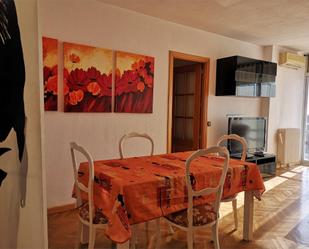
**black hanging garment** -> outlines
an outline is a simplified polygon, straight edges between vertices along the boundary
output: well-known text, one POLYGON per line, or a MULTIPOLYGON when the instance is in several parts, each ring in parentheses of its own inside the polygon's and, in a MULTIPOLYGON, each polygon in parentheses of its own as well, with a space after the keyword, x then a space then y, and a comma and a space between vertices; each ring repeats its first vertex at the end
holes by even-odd
MULTIPOLYGON (((23 153, 25 141, 24 131, 25 123, 25 117, 23 95, 25 80, 25 69, 19 28, 14 0, 0 0, 0 142, 4 142, 13 127, 16 133, 19 153, 19 160, 21 161, 23 153)), ((0 175, 0 184, 2 180, 0 175)), ((7 175, 3 173, 1 175, 7 175)))

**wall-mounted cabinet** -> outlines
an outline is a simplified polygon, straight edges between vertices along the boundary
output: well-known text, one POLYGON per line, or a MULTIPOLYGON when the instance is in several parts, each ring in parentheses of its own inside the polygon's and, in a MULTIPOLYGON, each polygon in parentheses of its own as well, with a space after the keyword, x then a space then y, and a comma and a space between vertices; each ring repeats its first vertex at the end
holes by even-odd
POLYGON ((248 58, 239 56, 234 56, 230 57, 224 58, 217 60, 216 90, 216 96, 222 96, 226 95, 237 96, 262 97, 275 97, 275 88, 276 90, 275 82, 277 70, 277 64, 272 62, 265 61, 248 58))

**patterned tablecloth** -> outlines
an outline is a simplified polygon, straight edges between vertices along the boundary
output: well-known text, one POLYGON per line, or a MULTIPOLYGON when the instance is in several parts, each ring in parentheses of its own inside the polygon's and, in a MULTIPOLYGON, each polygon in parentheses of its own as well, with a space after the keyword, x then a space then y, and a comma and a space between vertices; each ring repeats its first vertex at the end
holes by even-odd
MULTIPOLYGON (((163 154, 161 155, 99 161, 94 162, 95 175, 94 194, 94 199, 95 207, 103 212, 107 217, 109 221, 106 231, 106 235, 112 240, 119 243, 127 241, 131 235, 130 225, 154 219, 179 210, 185 209, 187 204, 187 191, 185 181, 185 161, 192 152, 179 152, 181 153, 163 154)), ((256 164, 230 159, 229 168, 224 186, 223 199, 243 191, 249 190, 253 191, 255 197, 259 200, 265 189, 260 172, 256 164)), ((195 190, 216 186, 220 177, 223 158, 215 156, 209 156, 196 159, 191 165, 191 180, 195 190)), ((86 185, 88 178, 88 167, 87 163, 81 163, 79 171, 79 178, 86 185)), ((210 195, 205 197, 196 199, 196 204, 211 202, 215 196, 210 195)))

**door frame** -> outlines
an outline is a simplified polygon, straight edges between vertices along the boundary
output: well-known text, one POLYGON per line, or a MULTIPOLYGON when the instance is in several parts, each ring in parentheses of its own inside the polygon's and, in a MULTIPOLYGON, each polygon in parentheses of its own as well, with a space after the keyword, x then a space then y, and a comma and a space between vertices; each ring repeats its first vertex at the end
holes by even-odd
POLYGON ((174 59, 178 59, 196 62, 203 63, 204 65, 203 77, 202 86, 201 98, 202 102, 201 107, 202 111, 201 112, 201 121, 200 125, 201 133, 201 143, 200 148, 206 148, 207 144, 207 125, 206 127, 207 119, 208 102, 209 90, 209 76, 210 60, 209 58, 172 51, 169 51, 169 71, 168 94, 168 106, 167 129, 167 153, 171 153, 172 149, 172 133, 173 111, 173 92, 174 70, 174 59))

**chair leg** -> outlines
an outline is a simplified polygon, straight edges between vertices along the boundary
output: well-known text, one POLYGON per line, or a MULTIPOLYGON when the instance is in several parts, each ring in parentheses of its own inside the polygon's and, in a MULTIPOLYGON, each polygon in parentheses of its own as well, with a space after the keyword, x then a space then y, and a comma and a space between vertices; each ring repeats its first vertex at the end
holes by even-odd
POLYGON ((77 238, 75 244, 75 249, 79 249, 81 244, 81 241, 82 237, 81 239, 82 233, 82 224, 79 220, 78 225, 77 235, 76 238, 77 238))
POLYGON ((130 248, 130 241, 128 241, 126 242, 121 244, 117 244, 116 247, 118 249, 126 249, 130 248))
POLYGON ((218 232, 218 219, 215 224, 212 227, 212 236, 214 243, 214 245, 215 249, 220 249, 219 241, 218 232))
POLYGON ((145 222, 146 236, 146 240, 148 243, 149 239, 149 222, 147 222, 149 221, 145 222))
POLYGON ((149 221, 145 222, 145 227, 147 233, 149 229, 149 222, 147 222, 149 221))
POLYGON ((187 245, 188 249, 193 249, 193 239, 194 241, 193 236, 193 230, 192 228, 188 228, 187 235, 187 245))
POLYGON ((237 200, 236 198, 232 200, 233 211, 234 217, 235 228, 237 231, 238 227, 238 219, 237 204, 237 200))
POLYGON ((209 242, 214 243, 216 239, 215 237, 215 233, 213 231, 211 234, 211 241, 209 242))
POLYGON ((88 244, 89 242, 89 232, 90 234, 89 228, 90 230, 89 226, 84 224, 80 222, 81 227, 81 231, 80 240, 81 244, 88 244))
POLYGON ((136 248, 137 240, 136 233, 137 235, 137 225, 132 225, 132 235, 130 241, 130 249, 134 249, 136 248))
POLYGON ((118 245, 114 242, 112 242, 111 245, 111 249, 118 249, 117 246, 118 245))
POLYGON ((160 228, 161 230, 160 223, 160 218, 158 218, 154 221, 156 221, 156 243, 155 248, 158 249, 160 248, 161 240, 161 232, 160 228))
POLYGON ((168 223, 169 230, 170 234, 174 234, 175 233, 174 229, 171 224, 168 223))
POLYGON ((88 249, 94 249, 95 243, 96 229, 94 227, 90 226, 89 231, 89 240, 88 249))

